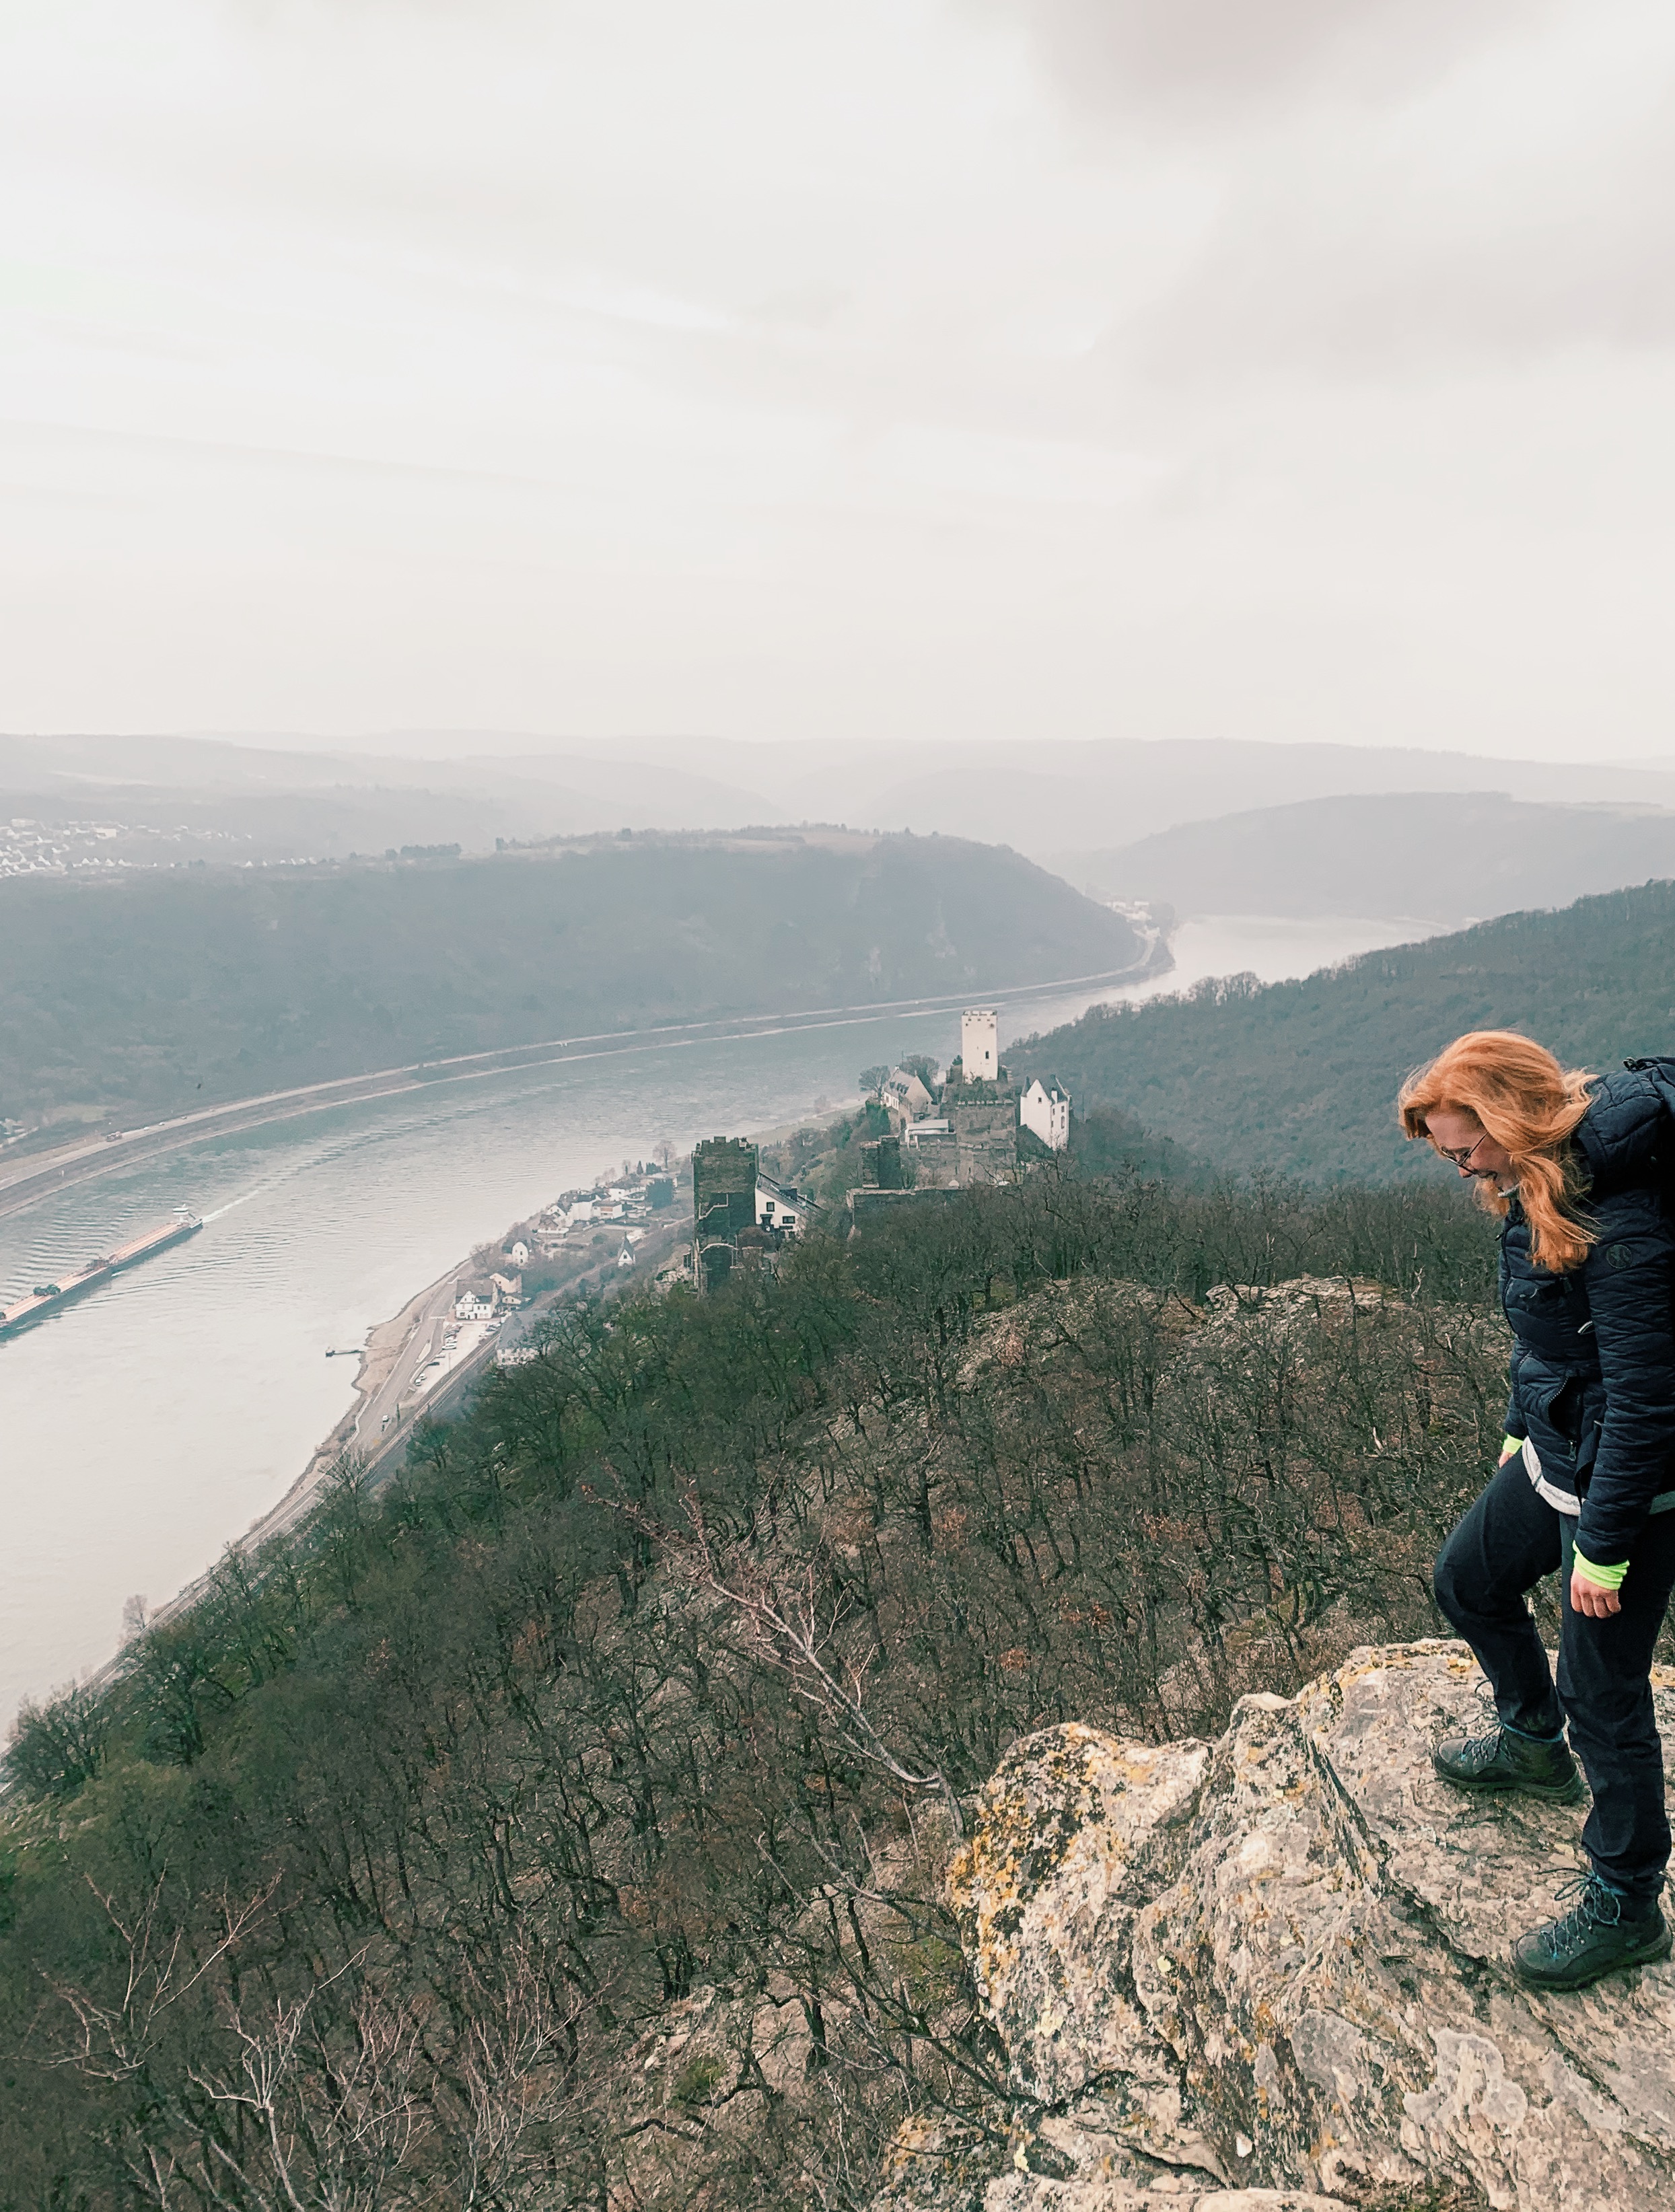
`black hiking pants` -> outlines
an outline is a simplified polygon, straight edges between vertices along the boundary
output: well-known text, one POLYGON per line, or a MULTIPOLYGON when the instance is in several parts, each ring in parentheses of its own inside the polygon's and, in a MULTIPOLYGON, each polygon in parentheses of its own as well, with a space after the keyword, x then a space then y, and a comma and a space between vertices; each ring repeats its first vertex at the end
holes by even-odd
POLYGON ((1551 1740, 1568 1729, 1594 1798, 1581 1838, 1596 1871, 1613 1889, 1642 1904, 1658 1899, 1671 1849, 1662 1755, 1649 1679, 1653 1650, 1675 1585, 1675 1512, 1652 1516, 1634 1547, 1617 1614, 1599 1620, 1576 1613, 1570 1605, 1569 1582, 1576 1520, 1547 1504, 1531 1484, 1520 1452, 1508 1461, 1453 1531, 1435 1564, 1435 1590, 1439 1607, 1473 1651, 1491 1686, 1500 1721, 1518 1734, 1551 1740), (1563 1614, 1557 1686, 1526 1594, 1556 1570, 1560 1572, 1563 1614))

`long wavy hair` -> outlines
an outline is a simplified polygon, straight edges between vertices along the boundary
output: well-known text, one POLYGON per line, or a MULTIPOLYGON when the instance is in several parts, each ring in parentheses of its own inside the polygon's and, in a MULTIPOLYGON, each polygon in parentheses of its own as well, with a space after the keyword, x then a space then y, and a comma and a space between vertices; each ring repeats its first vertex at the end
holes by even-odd
MULTIPOLYGON (((1581 1166, 1567 1141, 1588 1109, 1590 1074, 1586 1071, 1565 1069, 1549 1051, 1515 1032, 1485 1030, 1466 1033, 1407 1078, 1399 1095, 1398 1113, 1406 1137, 1432 1141, 1427 1117, 1440 1109, 1468 1113, 1513 1161, 1512 1175, 1532 1232, 1532 1256, 1537 1265, 1557 1273, 1583 1262, 1596 1237, 1575 1206, 1582 1179, 1581 1166)), ((1478 1178, 1478 1200, 1490 1213, 1504 1216, 1511 1200, 1491 1179, 1478 1178)))

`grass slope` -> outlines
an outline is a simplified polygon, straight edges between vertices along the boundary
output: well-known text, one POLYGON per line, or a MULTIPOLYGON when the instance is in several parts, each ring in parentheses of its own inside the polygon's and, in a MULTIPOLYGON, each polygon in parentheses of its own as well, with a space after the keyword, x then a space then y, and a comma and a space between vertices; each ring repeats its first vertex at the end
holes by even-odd
POLYGON ((611 838, 557 852, 490 859, 240 873, 204 870, 123 875, 100 883, 24 878, 0 884, 0 1111, 17 1116, 71 1101, 152 1109, 525 1041, 719 1015, 956 993, 1117 969, 1138 954, 1129 925, 1024 860, 952 840, 785 835, 744 840, 611 838))
POLYGON ((1675 1049, 1675 884, 1659 883, 1579 902, 1558 912, 1518 913, 1425 943, 1375 952, 1301 981, 1262 987, 1247 978, 1204 983, 1180 998, 1095 1009, 1075 1024, 1008 1049, 1009 1062, 1024 1073, 1057 1073, 1079 1103, 1104 1100, 1231 1170, 1274 1170, 1315 1178, 1435 1170, 1398 1136, 1393 1099, 1404 1074, 1464 1030, 1488 1026, 1514 1028, 1537 1037, 1568 1061, 1607 1069, 1628 1057, 1675 1049))

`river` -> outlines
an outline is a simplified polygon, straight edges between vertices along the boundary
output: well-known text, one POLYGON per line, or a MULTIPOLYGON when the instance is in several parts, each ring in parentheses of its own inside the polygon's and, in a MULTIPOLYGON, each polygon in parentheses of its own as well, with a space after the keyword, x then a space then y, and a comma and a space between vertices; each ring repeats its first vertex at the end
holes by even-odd
MULTIPOLYGON (((652 1043, 622 1054, 457 1080, 216 1139, 51 1195, 0 1224, 0 1293, 11 1297, 188 1206, 205 1218, 202 1232, 0 1346, 0 1435, 4 1440, 0 1552, 0 1728, 22 1697, 41 1695, 105 1661, 116 1647, 125 1598, 170 1596, 284 1493, 351 1401, 355 1361, 324 1358, 328 1347, 359 1347, 367 1332, 476 1243, 665 1139, 683 1152, 701 1136, 774 1127, 853 1094, 857 1069, 915 1050, 948 1057, 957 1046, 957 1016, 920 1012, 681 1044, 652 1043)), ((1306 973, 1361 951, 1428 933, 1422 923, 1253 921, 1223 916, 1185 924, 1175 938, 1176 969, 1137 993, 1181 988, 1202 975, 1250 969, 1267 981, 1306 973)), ((1003 1012, 1003 1042, 1074 1018, 1095 995, 1085 991, 1017 1000, 1003 1012)))

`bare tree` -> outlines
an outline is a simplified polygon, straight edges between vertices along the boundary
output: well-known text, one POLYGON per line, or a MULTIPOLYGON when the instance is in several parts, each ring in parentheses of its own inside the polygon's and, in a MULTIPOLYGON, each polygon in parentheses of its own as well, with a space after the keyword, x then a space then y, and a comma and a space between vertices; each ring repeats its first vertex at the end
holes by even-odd
POLYGON ((882 1653, 877 1640, 863 1636, 845 1639, 841 1634, 852 1609, 841 1595, 822 1603, 815 1561, 808 1561, 793 1581, 782 1583, 767 1564, 735 1553, 729 1571, 723 1571, 695 1487, 687 1486, 681 1502, 688 1526, 684 1536, 658 1529, 679 1573, 730 1607, 743 1626, 750 1654, 784 1676, 797 1698, 828 1722, 845 1749, 906 1790, 933 1793, 943 1801, 956 1835, 963 1836, 963 1820, 956 1796, 940 1767, 919 1773, 896 1755, 866 1709, 869 1679, 882 1653))

